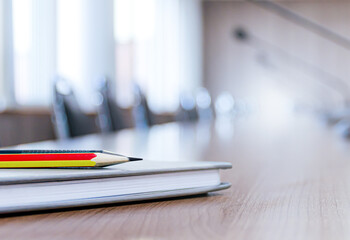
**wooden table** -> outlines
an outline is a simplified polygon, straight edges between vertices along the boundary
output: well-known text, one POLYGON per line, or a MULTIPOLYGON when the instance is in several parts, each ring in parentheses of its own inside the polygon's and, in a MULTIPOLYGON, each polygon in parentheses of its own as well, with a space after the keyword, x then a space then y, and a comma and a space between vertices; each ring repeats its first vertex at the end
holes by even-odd
POLYGON ((294 239, 350 239, 350 144, 340 138, 331 130, 310 117, 298 116, 289 119, 289 121, 272 123, 254 116, 232 122, 225 120, 219 120, 214 123, 205 123, 182 125, 176 123, 156 126, 148 130, 126 130, 119 133, 101 136, 93 135, 68 141, 38 143, 19 147, 34 148, 46 147, 59 148, 103 148, 127 154, 166 161, 227 161, 233 163, 233 170, 222 171, 223 180, 233 183, 230 189, 205 196, 102 207, 0 218, 0 239, 167 239, 294 239))

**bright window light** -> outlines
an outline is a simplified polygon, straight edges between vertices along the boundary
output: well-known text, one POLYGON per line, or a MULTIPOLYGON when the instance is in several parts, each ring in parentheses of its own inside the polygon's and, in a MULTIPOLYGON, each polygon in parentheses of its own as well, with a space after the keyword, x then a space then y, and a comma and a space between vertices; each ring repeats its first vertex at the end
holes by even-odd
POLYGON ((14 58, 14 66, 15 88, 15 95, 17 102, 24 102, 28 99, 27 83, 30 82, 30 77, 32 68, 30 67, 32 48, 32 38, 33 40, 32 31, 32 12, 33 0, 13 0, 12 4, 13 11, 12 18, 13 26, 13 36, 14 58))
POLYGON ((29 106, 49 106, 51 97, 51 81, 56 70, 56 48, 55 10, 56 1, 52 0, 13 0, 12 3, 13 42, 14 66, 14 92, 16 104, 29 106))
POLYGON ((152 110, 157 112, 176 111, 179 105, 180 94, 184 91, 193 91, 200 81, 199 78, 201 70, 194 62, 198 53, 196 47, 200 45, 200 20, 200 1, 164 0, 114 0, 114 7, 115 19, 114 30, 116 45, 116 73, 117 79, 116 90, 118 102, 123 106, 128 106, 133 104, 133 84, 137 83, 147 95, 148 101, 152 110), (197 39, 198 36, 199 41, 185 41, 189 39, 197 39), (187 79, 186 84, 181 83, 187 79))
POLYGON ((58 70, 59 74, 67 78, 73 82, 74 87, 80 86, 84 86, 84 80, 81 76, 82 68, 82 40, 83 36, 82 30, 84 26, 82 22, 83 0, 58 0, 58 12, 57 16, 58 28, 58 53, 57 51, 58 59, 58 70))
POLYGON ((16 54, 23 55, 28 55, 30 51, 31 47, 32 37, 32 12, 33 0, 12 0, 13 16, 13 23, 14 45, 14 49, 16 54))

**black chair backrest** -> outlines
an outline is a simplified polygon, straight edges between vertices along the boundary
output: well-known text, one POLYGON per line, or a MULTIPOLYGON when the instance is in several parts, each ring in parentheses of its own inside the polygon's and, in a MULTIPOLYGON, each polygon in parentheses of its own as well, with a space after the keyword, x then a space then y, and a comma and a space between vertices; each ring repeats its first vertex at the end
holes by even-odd
POLYGON ((148 102, 146 97, 139 86, 135 84, 134 88, 134 92, 136 103, 133 108, 134 122, 135 120, 136 127, 144 127, 151 126, 155 124, 156 124, 155 117, 155 116, 149 107, 148 102))
POLYGON ((100 127, 102 132, 108 132, 120 130, 128 127, 126 121, 123 117, 122 109, 118 106, 116 102, 113 98, 110 92, 110 84, 107 79, 103 78, 100 83, 101 83, 99 90, 99 95, 100 93, 101 100, 98 107, 98 118, 100 127))
POLYGON ((59 138, 66 138, 79 136, 97 132, 97 128, 94 119, 86 115, 80 108, 76 98, 73 91, 66 80, 59 78, 55 80, 54 89, 54 101, 53 106, 55 122, 56 132, 59 138))

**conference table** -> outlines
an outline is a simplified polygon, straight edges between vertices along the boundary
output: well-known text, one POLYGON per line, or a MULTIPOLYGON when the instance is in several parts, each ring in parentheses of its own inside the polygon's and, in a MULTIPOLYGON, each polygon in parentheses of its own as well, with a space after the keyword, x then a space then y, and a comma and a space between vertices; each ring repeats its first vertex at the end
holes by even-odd
POLYGON ((268 119, 255 115, 234 119, 224 118, 213 121, 202 121, 194 123, 171 123, 154 126, 148 129, 128 129, 109 134, 94 134, 67 140, 41 142, 16 146, 14 148, 93 149, 103 149, 118 152, 126 155, 139 156, 148 160, 171 161, 222 161, 232 163, 232 169, 221 171, 222 180, 232 184, 231 188, 206 195, 102 206, 65 210, 38 212, 31 214, 20 214, 0 217, 0 239, 165 239, 294 239, 350 239, 350 144, 312 117, 305 114, 295 114, 281 121, 268 119))

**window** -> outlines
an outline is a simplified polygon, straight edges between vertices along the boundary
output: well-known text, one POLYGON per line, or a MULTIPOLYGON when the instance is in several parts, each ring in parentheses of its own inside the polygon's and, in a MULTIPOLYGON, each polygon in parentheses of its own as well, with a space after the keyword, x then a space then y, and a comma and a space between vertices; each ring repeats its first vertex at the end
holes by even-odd
MULTIPOLYGON (((5 37, 4 30, 4 2, 2 1, 0 1, 0 95, 3 96, 4 90, 4 84, 3 86, 5 74, 4 71, 4 64, 5 60, 4 53, 4 35, 5 37)), ((4 101, 4 99, 0 99, 0 102, 3 103, 4 101)))
POLYGON ((116 57, 117 97, 121 105, 127 106, 132 103, 132 92, 133 84, 136 83, 145 91, 152 109, 158 112, 167 111, 175 111, 179 103, 179 97, 182 91, 194 91, 196 87, 200 84, 201 74, 201 22, 200 1, 176 0, 115 0, 115 27, 116 57))
POLYGON ((12 36, 11 31, 12 33, 11 24, 11 11, 8 11, 8 9, 11 9, 11 1, 0 1, 0 110, 6 108, 7 104, 12 101, 12 86, 7 79, 12 79, 12 65, 13 67, 12 60, 12 36))
POLYGON ((55 0, 12 0, 12 15, 13 37, 14 80, 14 92, 16 102, 20 105, 49 105, 51 96, 51 81, 56 72, 56 45, 55 22, 55 0))
POLYGON ((201 0, 102 0, 96 1, 74 0, 12 0, 11 16, 13 37, 12 45, 13 51, 13 99, 18 105, 29 106, 50 106, 52 90, 52 79, 58 74, 70 79, 81 104, 88 110, 93 109, 93 100, 92 95, 96 88, 98 78, 104 75, 115 81, 117 98, 121 105, 130 106, 133 102, 133 89, 134 83, 139 84, 149 98, 151 108, 159 112, 164 111, 174 111, 178 106, 180 93, 184 91, 193 90, 199 85, 201 77, 201 0))

